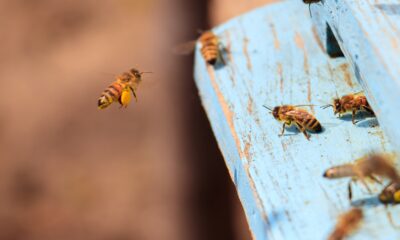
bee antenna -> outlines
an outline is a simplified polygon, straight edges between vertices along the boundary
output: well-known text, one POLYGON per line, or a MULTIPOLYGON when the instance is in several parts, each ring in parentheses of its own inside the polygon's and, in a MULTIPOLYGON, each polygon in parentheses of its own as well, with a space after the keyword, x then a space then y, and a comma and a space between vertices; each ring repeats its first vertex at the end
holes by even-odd
POLYGON ((320 107, 324 109, 325 109, 329 107, 333 107, 333 105, 332 104, 328 104, 320 107))
POLYGON ((271 111, 272 112, 273 111, 272 108, 268 107, 265 105, 263 105, 263 107, 271 111))
POLYGON ((154 73, 149 71, 147 72, 142 72, 140 73, 141 75, 145 73, 154 73))

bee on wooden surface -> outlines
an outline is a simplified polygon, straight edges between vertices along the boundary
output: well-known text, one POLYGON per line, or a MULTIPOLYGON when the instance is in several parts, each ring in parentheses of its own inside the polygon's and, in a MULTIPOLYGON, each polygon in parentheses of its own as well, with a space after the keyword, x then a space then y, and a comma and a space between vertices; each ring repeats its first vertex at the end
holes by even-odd
POLYGON ((334 113, 335 115, 339 113, 339 117, 348 112, 352 112, 352 123, 355 124, 355 116, 357 112, 361 111, 365 111, 371 114, 371 115, 375 115, 364 94, 362 93, 354 93, 356 94, 351 94, 343 96, 344 97, 334 99, 333 104, 329 104, 322 107, 324 108, 331 107, 333 107, 334 113))
POLYGON ((284 133, 286 126, 291 126, 293 123, 297 127, 299 131, 303 133, 305 137, 309 140, 310 136, 308 135, 307 131, 317 132, 317 133, 322 131, 322 127, 320 123, 312 114, 305 110, 297 107, 302 106, 307 106, 305 105, 299 105, 295 106, 291 105, 287 105, 277 106, 272 109, 264 105, 264 107, 271 111, 272 114, 275 119, 281 122, 283 122, 282 131, 280 135, 281 137, 284 133))
POLYGON ((352 208, 352 209, 345 213, 340 216, 339 215, 338 221, 335 227, 335 228, 328 238, 328 240, 341 240, 348 236, 356 230, 359 226, 363 217, 363 213, 362 209, 358 208, 352 208))
MULTIPOLYGON (((221 47, 221 43, 217 35, 216 35, 211 31, 205 31, 199 36, 198 40, 201 45, 200 51, 202 55, 204 60, 209 64, 214 66, 218 61, 220 61, 224 64, 224 60, 222 56, 222 52, 223 48, 221 47)), ((194 49, 195 47, 196 41, 193 41, 180 45, 175 48, 174 52, 180 54, 187 54, 191 53, 194 49)))
POLYGON ((118 76, 114 82, 110 86, 105 89, 101 95, 98 100, 98 108, 103 109, 107 107, 114 102, 118 101, 122 107, 127 107, 131 100, 131 95, 132 93, 136 101, 137 101, 136 91, 142 79, 142 74, 147 72, 140 72, 133 68, 126 72, 125 72, 118 76))
POLYGON ((389 156, 381 154, 370 154, 358 159, 352 164, 346 164, 335 166, 330 168, 324 172, 323 177, 333 179, 348 177, 353 178, 349 181, 348 188, 348 194, 350 201, 352 198, 352 193, 351 184, 353 181, 360 180, 368 190, 370 193, 371 191, 366 183, 365 179, 368 178, 378 183, 382 183, 375 176, 385 177, 391 180, 396 182, 400 180, 400 178, 396 170, 389 160, 389 156))
POLYGON ((400 203, 400 182, 398 181, 392 181, 385 187, 379 195, 379 200, 383 203, 400 203))

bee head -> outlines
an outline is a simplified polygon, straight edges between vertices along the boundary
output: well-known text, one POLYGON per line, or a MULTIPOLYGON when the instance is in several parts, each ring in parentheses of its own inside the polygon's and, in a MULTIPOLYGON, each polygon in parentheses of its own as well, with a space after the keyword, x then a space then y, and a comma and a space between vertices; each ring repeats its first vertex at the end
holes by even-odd
POLYGON ((328 178, 336 178, 337 176, 336 172, 337 174, 337 172, 335 168, 330 168, 324 172, 323 177, 328 178))
POLYGON ((262 106, 267 109, 268 109, 275 119, 278 119, 279 117, 279 113, 280 107, 278 106, 279 107, 274 107, 272 110, 272 108, 265 105, 262 106))
POLYGON ((273 117, 278 120, 279 120, 279 118, 280 106, 277 106, 276 108, 275 106, 272 112, 273 117))
POLYGON ((342 110, 342 106, 340 102, 340 99, 335 99, 333 103, 333 106, 334 114, 340 113, 342 110))
POLYGON ((142 73, 136 69, 134 68, 133 67, 130 71, 130 72, 135 78, 140 80, 141 78, 142 73))

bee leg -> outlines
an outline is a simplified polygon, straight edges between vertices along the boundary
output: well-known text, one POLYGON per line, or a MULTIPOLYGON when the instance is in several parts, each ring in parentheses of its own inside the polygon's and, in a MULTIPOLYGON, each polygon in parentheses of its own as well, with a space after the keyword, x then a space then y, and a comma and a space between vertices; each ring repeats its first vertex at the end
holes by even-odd
POLYGON ((282 128, 281 134, 277 135, 279 136, 283 136, 285 130, 286 122, 284 122, 282 128))
POLYGON ((371 107, 369 106, 363 106, 363 109, 372 115, 375 116, 375 114, 371 107))
POLYGON ((360 179, 362 183, 366 188, 369 193, 372 194, 372 191, 371 190, 365 181, 365 180, 366 179, 362 178, 360 179))
POLYGON ((352 109, 352 123, 355 124, 359 121, 355 121, 356 109, 352 109))
POLYGON ((129 87, 132 92, 133 95, 135 99, 135 102, 137 102, 137 96, 134 89, 130 86, 131 87, 129 87))
POLYGON ((374 181, 379 184, 382 184, 382 181, 381 181, 374 176, 375 175, 370 175, 369 177, 374 181))
POLYGON ((310 140, 310 137, 306 131, 307 130, 303 127, 297 122, 295 122, 297 127, 299 130, 300 131, 303 133, 307 140, 310 140))
POLYGON ((350 202, 352 199, 352 189, 351 185, 353 181, 354 180, 350 180, 348 184, 348 197, 350 202))

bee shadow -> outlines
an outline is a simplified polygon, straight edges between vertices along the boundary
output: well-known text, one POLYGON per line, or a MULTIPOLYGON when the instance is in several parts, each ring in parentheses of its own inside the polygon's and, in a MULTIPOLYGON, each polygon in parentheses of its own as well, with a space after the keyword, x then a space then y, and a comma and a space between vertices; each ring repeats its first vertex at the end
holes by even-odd
MULTIPOLYGON (((355 126, 367 128, 368 127, 374 127, 379 126, 379 124, 375 116, 369 113, 365 112, 357 112, 355 116, 355 121, 359 123, 354 124, 357 125, 355 126)), ((346 114, 341 117, 337 118, 344 121, 352 121, 352 114, 350 113, 351 114, 346 114)))
MULTIPOLYGON (((283 135, 283 136, 287 136, 296 135, 301 133, 299 129, 294 125, 293 125, 289 127, 285 127, 285 132, 283 135), (286 132, 290 132, 288 135, 286 132)), ((306 130, 307 132, 308 133, 312 135, 316 134, 320 134, 326 131, 325 127, 322 127, 320 131, 316 132, 317 131, 312 131, 306 130)))
POLYGON ((358 127, 367 128, 373 128, 379 126, 379 123, 376 117, 371 117, 373 118, 370 118, 363 120, 358 123, 356 123, 357 128, 358 127))
POLYGON ((384 204, 380 202, 377 196, 372 196, 374 197, 363 198, 365 199, 359 199, 351 202, 351 206, 356 207, 362 207, 360 206, 367 207, 374 207, 384 204))

